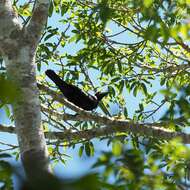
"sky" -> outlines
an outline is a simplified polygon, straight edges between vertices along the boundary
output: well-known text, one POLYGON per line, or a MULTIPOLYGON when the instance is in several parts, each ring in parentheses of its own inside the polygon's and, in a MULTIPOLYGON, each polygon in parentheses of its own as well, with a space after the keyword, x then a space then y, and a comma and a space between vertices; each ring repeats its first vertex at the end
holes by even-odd
MULTIPOLYGON (((74 151, 71 147, 64 151, 64 153, 69 155, 72 158, 64 158, 67 159, 67 160, 65 165, 61 163, 56 164, 55 167, 55 172, 58 176, 71 177, 75 176, 74 177, 85 174, 87 172, 88 172, 94 162, 98 157, 103 150, 109 150, 112 148, 106 146, 106 142, 99 141, 96 139, 92 141, 95 143, 95 155, 93 158, 89 158, 85 155, 80 158, 79 158, 78 154, 78 150, 80 146, 81 145, 77 145, 75 150, 74 151)), ((126 106, 129 108, 129 116, 132 116, 134 112, 134 107, 137 107, 138 105, 139 100, 144 96, 140 93, 135 97, 131 94, 124 90, 124 94, 127 104, 126 106)), ((0 141, 7 142, 9 142, 14 144, 18 143, 15 135, 6 134, 4 133, 0 133, 0 141)), ((82 44, 77 43, 79 44, 75 45, 72 45, 66 46, 65 52, 66 51, 70 53, 73 54, 82 47, 82 44)), ((12 125, 14 124, 7 120, 4 110, 0 109, 0 123, 4 124, 5 125, 12 125)), ((54 16, 48 20, 49 24, 54 26, 59 25, 58 19, 61 18, 57 15, 54 16)), ((122 35, 117 39, 122 42, 128 41, 132 42, 138 40, 133 37, 129 35, 127 39, 126 40, 126 36, 127 35, 123 36, 122 35)), ((156 91, 160 89, 160 86, 157 80, 153 84, 153 88, 149 88, 150 91, 156 91)), ((117 114, 118 108, 116 105, 112 104, 111 106, 111 110, 112 114, 117 114)), ((107 25, 114 32, 112 33, 117 32, 118 29, 112 24, 107 25)), ((96 76, 99 73, 91 72, 91 76, 93 81, 96 82, 96 76)), ((45 69, 51 67, 51 69, 55 69, 56 71, 56 68, 51 66, 46 66, 42 67, 42 69, 41 73, 45 71, 45 69)), ((157 113, 157 117, 159 117, 163 114, 163 110, 161 110, 161 111, 157 113)), ((159 102, 162 98, 161 96, 157 96, 159 97, 156 97, 159 102)), ((64 30, 63 28, 61 29, 64 30)), ((60 50, 63 51, 65 50, 60 50)))
MULTIPOLYGON (((55 174, 61 177, 75 177, 83 175, 87 172, 89 172, 89 170, 96 159, 100 154, 101 151, 107 149, 107 146, 103 143, 96 140, 93 141, 96 143, 96 156, 92 158, 87 157, 85 154, 80 159, 78 155, 78 150, 80 147, 80 145, 77 145, 75 149, 69 148, 65 150, 64 149, 64 154, 66 154, 70 156, 71 157, 65 157, 66 163, 67 164, 59 163, 54 166, 55 170, 55 174)), ((16 135, 13 134, 3 133, 0 132, 0 141, 7 143, 13 144, 17 144, 17 140, 16 135)), ((10 120, 8 120, 4 109, 0 109, 0 124, 2 124, 8 126, 14 126, 14 122, 13 124, 10 120)), ((66 51, 72 54, 73 54, 77 51, 83 46, 79 45, 70 44, 72 45, 70 45, 66 47, 66 51)), ((54 26, 59 23, 57 22, 60 17, 57 15, 56 15, 48 20, 49 24, 54 26)), ((18 167, 20 167, 18 162, 17 161, 16 163, 14 159, 11 159, 11 163, 12 163, 18 167)), ((44 66, 41 72, 42 74, 47 68, 48 70, 49 66, 44 66)), ((2 148, 8 147, 6 146, 0 145, 0 149, 2 148)), ((51 69, 55 69, 56 70, 57 69, 51 66, 51 69)), ((92 74, 92 78, 96 78, 95 74, 94 77, 92 74)))

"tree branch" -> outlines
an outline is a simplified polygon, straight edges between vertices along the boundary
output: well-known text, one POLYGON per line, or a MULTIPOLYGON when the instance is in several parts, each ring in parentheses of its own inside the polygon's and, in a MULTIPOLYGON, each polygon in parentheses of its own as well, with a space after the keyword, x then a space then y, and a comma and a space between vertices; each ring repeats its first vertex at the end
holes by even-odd
MULTIPOLYGON (((190 135, 182 132, 175 132, 168 129, 156 127, 153 127, 152 124, 136 124, 125 121, 124 121, 113 120, 108 121, 113 123, 107 124, 108 126, 100 128, 96 128, 85 130, 74 132, 67 131, 61 132, 45 132, 45 137, 50 140, 52 140, 73 141, 85 139, 89 140, 94 138, 113 135, 114 134, 122 132, 131 132, 131 133, 145 136, 149 137, 153 137, 160 140, 169 140, 176 137, 180 137, 181 138, 183 143, 189 144, 190 142, 190 135)), ((12 134, 16 133, 15 127, 10 126, 6 126, 0 125, 0 132, 7 132, 12 134)), ((60 118, 61 116, 63 114, 60 114, 60 118)))
POLYGON ((47 113, 52 116, 54 116, 61 119, 61 120, 65 120, 63 121, 68 120, 76 121, 80 120, 81 116, 79 115, 66 114, 66 113, 59 115, 61 114, 57 112, 52 110, 53 109, 50 109, 42 105, 41 106, 41 110, 47 113))
POLYGON ((86 139, 88 140, 99 137, 108 136, 118 133, 125 132, 132 132, 130 133, 146 136, 150 138, 151 137, 161 140, 170 140, 174 138, 179 137, 181 138, 183 143, 189 144, 190 142, 190 135, 180 132, 175 132, 167 129, 155 127, 152 127, 147 125, 133 124, 127 123, 124 125, 117 125, 119 126, 110 125, 105 127, 99 128, 95 128, 81 131, 73 132, 67 132, 69 131, 63 132, 47 132, 45 135, 46 137, 51 139, 55 138, 56 139, 69 141, 86 139))
MULTIPOLYGON (((15 33, 17 33, 21 31, 22 27, 21 23, 19 21, 16 13, 12 7, 11 0, 2 0, 4 1, 0 1, 0 51, 4 50, 8 51, 10 44, 14 45, 12 40, 6 40, 8 39, 14 39, 15 33), (8 48, 7 45, 7 44, 9 44, 8 48)), ((18 37, 18 34, 17 35, 18 37)))
POLYGON ((11 126, 5 126, 0 124, 0 132, 5 132, 13 134, 16 133, 15 127, 11 126))
POLYGON ((187 45, 181 40, 182 41, 175 40, 177 44, 181 46, 182 48, 188 52, 190 52, 190 47, 187 45))
MULTIPOLYGON (((160 127, 161 123, 151 123, 143 124, 135 123, 132 121, 123 120, 119 120, 112 118, 100 115, 94 114, 90 112, 81 109, 69 102, 60 95, 57 94, 44 85, 38 84, 39 88, 44 91, 54 99, 59 102, 64 104, 70 108, 78 113, 79 115, 75 116, 81 121, 93 121, 101 125, 105 125, 106 127, 90 129, 89 130, 79 131, 72 133, 69 134, 71 135, 66 134, 68 140, 68 137, 71 141, 74 138, 96 138, 94 137, 104 136, 119 132, 128 132, 149 137, 153 137, 155 138, 168 140, 177 137, 181 137, 184 143, 190 143, 190 138, 189 140, 190 135, 181 132, 177 132, 164 128, 160 127)), ((59 119, 63 119, 65 117, 64 114, 57 113, 52 110, 51 109, 51 113, 59 119)), ((59 138, 64 139, 66 135, 62 132, 56 132, 52 135, 54 135, 59 138)))
POLYGON ((33 13, 30 21, 29 22, 28 27, 27 25, 27 30, 30 35, 34 39, 34 43, 37 44, 41 36, 42 31, 43 31, 45 24, 47 20, 48 15, 48 11, 50 2, 50 0, 36 0, 36 1, 33 13))

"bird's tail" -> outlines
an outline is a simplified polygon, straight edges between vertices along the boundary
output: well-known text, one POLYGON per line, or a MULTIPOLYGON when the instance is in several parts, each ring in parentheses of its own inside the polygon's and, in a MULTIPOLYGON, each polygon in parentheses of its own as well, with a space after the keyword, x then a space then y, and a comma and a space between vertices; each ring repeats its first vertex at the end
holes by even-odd
POLYGON ((46 72, 45 72, 48 77, 61 89, 68 84, 62 80, 61 79, 53 70, 46 70, 46 72))

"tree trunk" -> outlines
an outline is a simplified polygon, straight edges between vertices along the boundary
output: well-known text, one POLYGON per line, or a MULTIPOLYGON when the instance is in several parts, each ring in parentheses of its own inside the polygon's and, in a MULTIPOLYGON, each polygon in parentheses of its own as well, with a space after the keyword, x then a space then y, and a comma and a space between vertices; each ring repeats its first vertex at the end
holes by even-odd
POLYGON ((35 64, 34 52, 31 52, 31 49, 27 47, 19 47, 16 57, 9 58, 5 57, 6 68, 9 78, 14 82, 19 89, 20 98, 19 96, 13 106, 13 112, 16 129, 18 137, 18 141, 21 153, 21 157, 24 164, 25 169, 29 168, 27 172, 31 172, 35 175, 36 172, 43 171, 49 171, 47 155, 47 152, 44 135, 43 131, 41 127, 41 116, 39 96, 38 89, 36 83, 35 64), (33 165, 30 169, 30 162, 33 165))
POLYGON ((47 17, 48 3, 49 1, 45 0, 37 1, 35 10, 39 13, 40 9, 43 10, 42 15, 44 16, 38 17, 41 24, 37 23, 36 16, 31 19, 31 25, 29 22, 30 32, 26 26, 26 28, 21 25, 12 7, 10 0, 0 1, 0 52, 5 62, 8 78, 15 83, 20 95, 12 105, 14 119, 20 150, 22 163, 23 163, 27 176, 31 179, 36 179, 43 174, 51 172, 49 164, 48 154, 43 130, 41 126, 41 114, 39 96, 36 79, 35 53, 39 37, 44 26, 47 17), (38 27, 32 27, 38 31, 33 33, 31 26, 35 26, 36 22, 38 27))

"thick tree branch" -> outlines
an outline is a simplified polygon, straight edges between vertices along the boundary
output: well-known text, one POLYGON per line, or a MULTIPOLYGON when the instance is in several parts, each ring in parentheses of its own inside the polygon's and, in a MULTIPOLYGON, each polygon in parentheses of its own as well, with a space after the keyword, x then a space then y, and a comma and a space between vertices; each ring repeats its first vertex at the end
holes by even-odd
POLYGON ((16 133, 15 128, 16 127, 10 126, 5 126, 0 124, 0 132, 5 132, 13 134, 16 133))
MULTIPOLYGON (((99 137, 103 137, 112 135, 121 132, 130 132, 134 134, 137 134, 149 137, 153 137, 158 139, 161 140, 169 140, 176 137, 180 137, 181 138, 183 143, 189 144, 190 142, 190 135, 180 132, 175 132, 167 129, 156 127, 152 127, 152 125, 150 124, 132 124, 129 122, 125 122, 122 126, 119 122, 121 121, 116 121, 111 125, 109 125, 105 127, 99 128, 95 128, 81 131, 73 132, 68 131, 60 132, 45 132, 45 137, 50 140, 59 140, 73 142, 71 141, 84 140, 82 139, 88 140, 99 137), (118 125, 113 124, 118 122, 118 125)), ((9 126, 9 127, 1 125, 0 126, 0 132, 5 132, 14 134, 15 133, 16 133, 15 127, 9 126)), ((60 118, 61 116, 63 114, 60 114, 60 118)))
POLYGON ((155 127, 151 127, 147 125, 133 124, 127 123, 124 125, 116 125, 118 126, 110 125, 105 127, 99 128, 95 128, 71 133, 65 132, 47 132, 45 136, 52 139, 54 138, 57 139, 69 141, 86 139, 87 140, 93 139, 93 138, 109 136, 117 133, 124 132, 131 132, 131 133, 155 138, 161 140, 170 140, 177 137, 181 138, 183 143, 189 144, 190 142, 190 135, 180 132, 174 132, 170 130, 162 128, 155 127))
POLYGON ((13 30, 19 26, 20 28, 21 24, 20 25, 19 20, 16 18, 18 18, 16 13, 12 7, 11 0, 2 0, 4 1, 0 1, 0 27, 1 25, 0 30, 0 36, 5 35, 10 32, 9 30, 10 28, 10 24, 13 28, 11 29, 13 30))
POLYGON ((11 0, 2 0, 4 1, 0 1, 0 52, 4 51, 5 52, 12 51, 8 49, 12 49, 15 45, 12 39, 14 39, 16 33, 17 35, 21 32, 22 26, 18 19, 17 15, 12 7, 11 0))
POLYGON ((30 21, 27 27, 27 31, 31 37, 35 40, 35 44, 37 44, 41 36, 41 34, 44 28, 46 21, 47 23, 48 12, 50 1, 51 0, 36 0, 36 1, 33 13, 30 21))
MULTIPOLYGON (((133 123, 135 122, 124 120, 118 120, 108 117, 100 115, 97 115, 87 111, 85 111, 77 107, 63 98, 63 96, 57 94, 44 85, 38 85, 39 88, 44 91, 54 99, 59 102, 64 104, 70 108, 78 113, 79 115, 75 116, 81 121, 93 121, 101 125, 105 125, 106 127, 92 129, 86 130, 79 132, 72 133, 72 134, 70 139, 69 136, 67 132, 67 139, 69 138, 71 141, 71 139, 77 135, 80 139, 85 137, 89 139, 90 138, 94 138, 100 136, 104 136, 119 132, 128 132, 149 137, 153 137, 155 138, 168 140, 177 137, 181 137, 184 143, 190 143, 189 135, 179 132, 175 132, 165 128, 160 128, 160 123, 156 124, 149 123, 145 124, 133 123)), ((63 119, 65 117, 64 114, 57 113, 52 110, 51 109, 51 114, 55 116, 59 119, 63 119)), ((60 138, 64 138, 65 133, 59 132, 58 133, 54 133, 55 136, 60 138)))
POLYGON ((43 130, 41 127, 41 116, 40 103, 38 89, 36 85, 35 60, 35 54, 38 43, 38 39, 40 38, 41 32, 46 22, 48 13, 49 0, 37 0, 33 15, 27 28, 23 27, 19 22, 17 17, 12 7, 11 1, 3 0, 0 4, 0 53, 1 53, 6 66, 7 75, 9 79, 15 83, 20 92, 20 96, 11 104, 13 112, 16 132, 17 132, 18 142, 21 154, 21 159, 25 169, 26 175, 31 179, 46 173, 51 171, 49 163, 48 153, 43 130))

